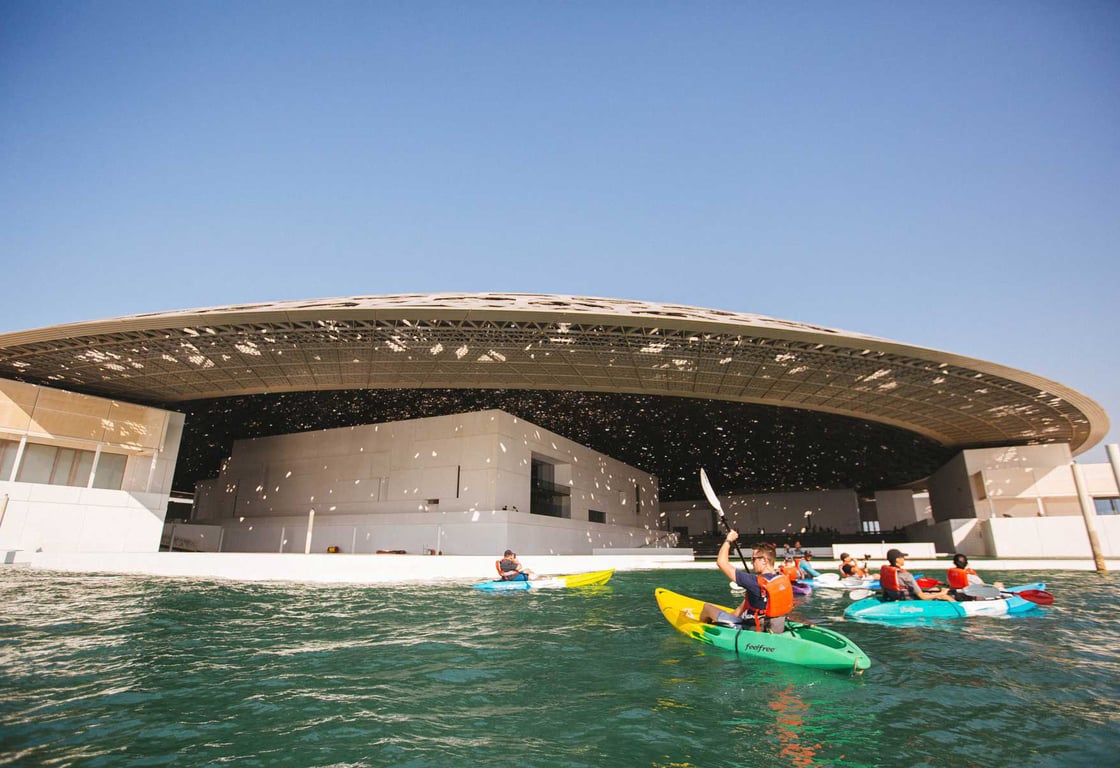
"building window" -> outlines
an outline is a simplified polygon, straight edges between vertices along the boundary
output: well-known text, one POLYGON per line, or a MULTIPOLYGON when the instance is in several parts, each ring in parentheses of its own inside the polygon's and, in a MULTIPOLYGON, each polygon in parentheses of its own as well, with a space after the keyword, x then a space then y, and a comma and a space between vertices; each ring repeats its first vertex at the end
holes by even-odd
POLYGON ((0 439, 0 481, 5 481, 10 478, 19 446, 19 442, 5 439, 0 439))
POLYGON ((1120 514, 1120 498, 1116 497, 1106 497, 1102 498, 1093 498, 1096 512, 1099 515, 1116 515, 1120 514))
POLYGON ((94 488, 119 490, 123 487, 125 470, 127 459, 126 455, 109 453, 103 451, 100 456, 93 485, 94 488))
POLYGON ((570 489, 554 482, 554 468, 551 464, 533 459, 531 465, 530 502, 530 513, 539 515, 570 519, 571 515, 570 496, 570 489))
POLYGON ((589 522, 604 524, 606 523, 606 513, 598 510, 589 510, 588 515, 589 522))
MULTIPOLYGON (((27 443, 16 480, 20 482, 79 487, 89 486, 90 474, 95 456, 95 452, 33 443, 27 443)), ((102 453, 99 460, 97 474, 93 487, 107 489, 120 489, 123 484, 126 456, 117 454, 102 453)))
POLYGON ((862 523, 862 529, 863 533, 871 533, 875 534, 880 532, 880 525, 878 520, 864 520, 862 523))

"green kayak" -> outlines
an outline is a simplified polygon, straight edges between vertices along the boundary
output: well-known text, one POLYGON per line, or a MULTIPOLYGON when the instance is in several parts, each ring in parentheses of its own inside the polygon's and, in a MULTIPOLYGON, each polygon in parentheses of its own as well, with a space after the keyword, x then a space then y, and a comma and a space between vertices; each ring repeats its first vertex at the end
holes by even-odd
MULTIPOLYGON (((698 620, 705 602, 658 587, 655 592, 659 607, 667 620, 680 632, 696 640, 736 654, 821 669, 858 672, 870 667, 870 659, 861 649, 841 634, 820 627, 786 620, 786 631, 780 634, 763 633, 704 623, 698 620)), ((732 612, 731 608, 720 606, 724 611, 732 612)))

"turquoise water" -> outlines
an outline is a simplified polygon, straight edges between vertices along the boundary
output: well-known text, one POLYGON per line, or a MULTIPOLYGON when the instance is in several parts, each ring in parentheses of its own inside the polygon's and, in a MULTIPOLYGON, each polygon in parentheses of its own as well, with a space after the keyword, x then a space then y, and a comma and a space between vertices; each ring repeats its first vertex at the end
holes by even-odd
POLYGON ((871 656, 873 667, 859 677, 746 660, 701 646, 676 632, 662 619, 651 595, 655 586, 733 603, 726 579, 713 570, 626 572, 600 588, 500 594, 476 592, 463 582, 434 586, 384 587, 249 583, 47 573, 0 567, 0 764, 70 766, 550 766, 983 766, 1118 765, 1120 677, 1120 624, 1114 616, 1118 578, 1087 573, 985 573, 1010 583, 1047 581, 1055 606, 1012 618, 979 618, 931 627, 901 628, 841 620, 847 597, 819 593, 800 602, 796 615, 847 634, 871 656))

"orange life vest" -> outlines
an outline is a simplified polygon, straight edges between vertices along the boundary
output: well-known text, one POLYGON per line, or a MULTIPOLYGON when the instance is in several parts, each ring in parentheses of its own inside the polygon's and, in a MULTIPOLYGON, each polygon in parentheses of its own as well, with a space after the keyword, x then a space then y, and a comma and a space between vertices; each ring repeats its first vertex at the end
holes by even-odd
POLYGON ((952 589, 963 589, 969 586, 969 575, 977 575, 973 569, 969 568, 962 569, 954 567, 948 569, 947 574, 948 586, 952 589))
POLYGON ((762 592, 766 597, 766 604, 764 608, 756 608, 750 605, 749 598, 743 601, 741 613, 750 613, 754 618, 757 631, 763 631, 762 618, 774 618, 784 616, 791 612, 793 608, 793 593, 791 580, 784 574, 776 573, 772 574, 758 574, 757 578, 762 592))
POLYGON ((904 592, 907 590, 899 583, 898 574, 902 569, 896 567, 890 564, 884 564, 880 570, 880 583, 881 589, 885 592, 904 592))
POLYGON ((799 567, 797 565, 783 566, 778 570, 792 581, 799 579, 801 575, 799 567))

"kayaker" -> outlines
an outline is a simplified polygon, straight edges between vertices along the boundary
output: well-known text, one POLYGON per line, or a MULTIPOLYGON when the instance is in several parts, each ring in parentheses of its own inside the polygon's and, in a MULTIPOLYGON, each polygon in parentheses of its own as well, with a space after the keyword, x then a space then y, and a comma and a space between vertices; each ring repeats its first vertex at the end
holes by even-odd
POLYGON ((778 571, 788 577, 791 581, 797 581, 805 578, 800 567, 796 562, 793 557, 787 556, 784 560, 783 564, 778 568, 778 571))
POLYGON ((506 549, 501 559, 497 561, 497 569, 502 581, 527 581, 535 577, 535 573, 532 571, 523 567, 519 561, 517 555, 510 549, 506 549))
POLYGON ((884 599, 888 602, 911 599, 929 600, 934 599, 954 601, 954 597, 949 592, 939 590, 928 592, 921 589, 918 585, 913 574, 906 570, 904 561, 907 554, 893 547, 886 552, 887 563, 880 568, 880 583, 884 599))
POLYGON ((712 624, 727 624, 744 629, 778 634, 784 631, 785 617, 793 608, 792 585, 789 578, 777 572, 775 566, 775 548, 772 544, 762 543, 754 546, 752 564, 756 573, 750 573, 731 564, 729 554, 731 545, 738 537, 738 531, 729 530, 717 556, 717 565, 726 577, 745 590, 745 598, 742 603, 734 612, 729 614, 713 604, 705 603, 701 612, 700 620, 712 624))
POLYGON ((840 558, 841 562, 840 569, 840 574, 842 578, 866 578, 868 575, 866 564, 862 568, 855 559, 849 553, 841 553, 840 558))
MULTIPOLYGON (((956 553, 953 558, 954 566, 947 571, 947 580, 950 592, 958 601, 975 599, 963 593, 964 588, 974 585, 981 585, 986 584, 970 566, 967 556, 962 553, 956 553)), ((995 582, 993 586, 1000 588, 1004 586, 1002 582, 995 582)))
POLYGON ((798 565, 802 572, 811 578, 819 578, 822 574, 814 568, 811 563, 812 555, 811 551, 805 550, 802 558, 798 565))

